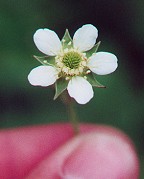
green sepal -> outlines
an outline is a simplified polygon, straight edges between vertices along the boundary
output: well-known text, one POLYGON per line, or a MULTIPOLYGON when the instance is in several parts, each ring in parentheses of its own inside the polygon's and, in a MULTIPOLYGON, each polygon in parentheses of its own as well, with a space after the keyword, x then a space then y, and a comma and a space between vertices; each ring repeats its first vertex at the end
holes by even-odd
POLYGON ((93 74, 92 72, 85 77, 87 77, 87 81, 93 86, 99 88, 107 88, 105 86, 99 83, 96 79, 95 74, 93 74))
POLYGON ((62 43, 63 49, 68 48, 68 49, 72 47, 73 47, 73 41, 69 33, 68 29, 66 29, 65 33, 62 39, 62 43))
POLYGON ((33 55, 35 56, 32 56, 42 64, 44 65, 48 65, 52 66, 55 65, 55 57, 51 56, 45 56, 41 57, 33 55))
POLYGON ((86 52, 87 59, 88 58, 91 56, 92 56, 93 53, 96 53, 100 45, 101 41, 100 41, 96 44, 95 44, 93 48, 86 52))
POLYGON ((55 84, 55 88, 56 92, 55 93, 54 100, 57 99, 58 96, 66 89, 68 84, 68 80, 65 80, 65 78, 61 78, 57 80, 55 84))

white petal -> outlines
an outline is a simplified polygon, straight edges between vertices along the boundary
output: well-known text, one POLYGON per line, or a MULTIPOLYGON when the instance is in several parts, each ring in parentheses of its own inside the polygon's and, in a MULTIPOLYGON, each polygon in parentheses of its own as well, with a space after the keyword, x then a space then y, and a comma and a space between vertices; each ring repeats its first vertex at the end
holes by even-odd
POLYGON ((35 68, 29 73, 28 78, 29 81, 32 85, 37 86, 42 86, 44 87, 54 84, 57 79, 57 75, 58 73, 56 69, 54 67, 50 66, 39 66, 35 68))
POLYGON ((109 74, 115 71, 118 65, 117 62, 117 58, 114 54, 106 52, 99 52, 95 54, 90 57, 89 61, 87 66, 89 67, 91 71, 99 75, 104 75, 109 74))
POLYGON ((95 26, 94 26, 90 24, 86 24, 88 25, 84 25, 76 31, 73 38, 74 48, 75 48, 82 52, 90 50, 94 45, 96 42, 96 40, 98 36, 98 31, 95 26))
POLYGON ((61 49, 61 43, 59 38, 55 32, 51 30, 44 28, 46 29, 38 29, 35 33, 33 37, 35 44, 39 50, 45 54, 50 56, 54 56, 58 54, 58 53, 61 49))
POLYGON ((76 76, 78 77, 74 77, 69 81, 67 89, 70 96, 74 98, 79 104, 85 104, 90 101, 90 99, 93 97, 94 93, 93 95, 93 90, 91 84, 86 80, 82 77, 76 76))

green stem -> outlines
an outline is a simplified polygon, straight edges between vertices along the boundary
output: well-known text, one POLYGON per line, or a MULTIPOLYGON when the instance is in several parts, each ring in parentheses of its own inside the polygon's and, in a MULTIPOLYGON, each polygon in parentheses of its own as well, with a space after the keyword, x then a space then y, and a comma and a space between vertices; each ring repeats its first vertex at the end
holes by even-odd
POLYGON ((61 99, 63 103, 64 103, 67 108, 68 114, 68 118, 72 125, 74 133, 76 136, 79 132, 79 124, 77 115, 75 110, 74 103, 73 99, 70 97, 69 96, 65 91, 62 95, 61 93, 61 99))
POLYGON ((70 101, 67 107, 68 109, 68 117, 73 127, 74 132, 76 136, 79 132, 79 124, 76 112, 74 107, 74 103, 71 101, 70 101))

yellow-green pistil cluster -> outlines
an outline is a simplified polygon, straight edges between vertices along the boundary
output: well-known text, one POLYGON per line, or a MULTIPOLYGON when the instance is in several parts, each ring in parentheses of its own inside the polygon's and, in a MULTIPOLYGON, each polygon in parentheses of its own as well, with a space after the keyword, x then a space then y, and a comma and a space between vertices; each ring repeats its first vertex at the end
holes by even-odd
POLYGON ((87 66, 86 68, 87 60, 86 55, 85 53, 81 53, 74 49, 68 50, 69 49, 65 49, 64 52, 59 55, 55 57, 56 61, 56 64, 60 72, 60 75, 67 77, 65 78, 78 75, 84 75, 86 74, 87 66))
POLYGON ((62 61, 65 66, 71 69, 77 69, 79 66, 79 64, 81 61, 82 60, 80 55, 78 53, 74 52, 66 52, 68 53, 64 54, 63 59, 62 61))

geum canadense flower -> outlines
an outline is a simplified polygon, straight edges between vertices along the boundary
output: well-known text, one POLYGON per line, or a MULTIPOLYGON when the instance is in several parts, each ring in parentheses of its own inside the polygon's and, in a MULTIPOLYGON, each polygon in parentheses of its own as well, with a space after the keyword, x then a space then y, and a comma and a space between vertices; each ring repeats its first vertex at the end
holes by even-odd
POLYGON ((73 98, 80 104, 85 104, 90 101, 94 94, 92 86, 103 87, 95 78, 96 75, 104 75, 109 74, 115 71, 117 67, 117 60, 116 56, 111 53, 105 52, 97 52, 98 47, 100 43, 95 44, 98 36, 98 31, 96 27, 90 24, 86 24, 88 25, 84 25, 76 31, 72 40, 69 34, 68 30, 66 30, 65 34, 61 41, 55 32, 51 30, 47 29, 38 29, 35 33, 33 38, 35 44, 40 51, 48 56, 43 57, 39 57, 35 56, 36 59, 42 63, 42 65, 37 67, 32 70, 28 76, 28 79, 31 84, 35 86, 39 86, 46 87, 51 85, 55 83, 56 89, 56 93, 54 99, 56 99, 66 88, 69 95, 73 98))

